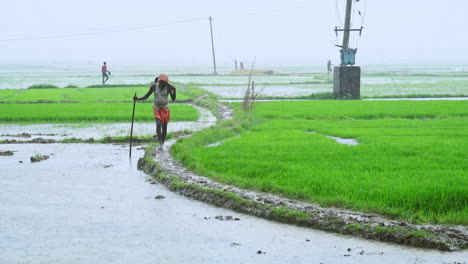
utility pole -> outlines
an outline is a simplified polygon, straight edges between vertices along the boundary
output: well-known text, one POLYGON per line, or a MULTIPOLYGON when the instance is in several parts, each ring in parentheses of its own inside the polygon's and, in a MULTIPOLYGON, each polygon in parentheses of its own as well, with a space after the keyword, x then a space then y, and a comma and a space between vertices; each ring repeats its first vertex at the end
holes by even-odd
MULTIPOLYGON (((341 47, 341 65, 334 68, 334 82, 333 91, 336 99, 360 99, 360 80, 361 70, 359 66, 354 66, 355 62, 355 56, 357 49, 349 48, 349 39, 351 31, 359 31, 360 35, 362 31, 362 27, 359 29, 350 29, 352 5, 353 0, 347 0, 346 5, 345 22, 344 29, 339 29, 335 26, 335 32, 338 37, 338 31, 343 31, 343 42, 341 47)), ((354 1, 359 2, 359 0, 354 1)))
POLYGON ((345 21, 345 26, 343 40, 342 48, 344 49, 348 49, 349 48, 349 44, 350 26, 351 16, 352 4, 352 0, 347 0, 346 8, 345 21))
POLYGON ((213 75, 217 75, 216 66, 215 55, 214 44, 213 35, 212 24, 212 20, 213 20, 211 16, 209 17, 210 27, 211 36, 212 50, 213 60, 214 70, 213 75))

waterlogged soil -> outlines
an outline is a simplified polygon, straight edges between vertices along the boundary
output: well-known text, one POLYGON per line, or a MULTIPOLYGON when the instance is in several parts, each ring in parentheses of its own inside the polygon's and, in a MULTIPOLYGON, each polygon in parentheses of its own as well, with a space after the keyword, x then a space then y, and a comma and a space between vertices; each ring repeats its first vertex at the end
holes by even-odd
MULTIPOLYGON (((6 141, 9 143, 20 142, 39 143, 51 143, 66 139, 74 138, 87 139, 91 138, 98 140, 107 137, 115 137, 130 136, 131 123, 112 123, 106 124, 82 123, 80 124, 33 124, 29 125, 7 124, 0 124, 0 141, 6 141)), ((194 106, 200 112, 200 117, 198 121, 180 122, 171 122, 168 126, 168 133, 173 132, 178 132, 186 130, 196 131, 213 125, 216 121, 216 117, 209 111, 200 107, 194 106)), ((141 136, 156 135, 155 127, 155 123, 134 123, 133 136, 141 136)))
POLYGON ((0 158, 1 175, 0 194, 2 216, 0 220, 0 263, 205 263, 444 263, 463 262, 468 256, 465 252, 448 253, 416 249, 370 241, 294 226, 277 223, 199 202, 174 193, 136 169, 137 159, 143 155, 143 150, 134 149, 132 160, 128 159, 128 146, 87 144, 15 144, 3 146, 16 152, 14 156, 0 158), (20 162, 39 152, 53 154, 47 161, 36 163, 20 162))
MULTIPOLYGON (((468 258, 466 251, 447 253, 388 244, 273 222, 189 199, 168 190, 162 185, 136 169, 137 160, 144 155, 142 147, 134 148, 132 159, 128 159, 128 146, 93 144, 6 144, 1 147, 16 155, 0 157, 0 201, 0 210, 3 214, 0 218, 0 263, 393 263, 461 263, 468 258), (46 153, 51 156, 48 160, 37 163, 25 162, 38 153, 46 153)), ((232 114, 226 107, 220 106, 221 119, 230 119, 232 114)), ((230 192, 236 188, 213 183, 223 190, 230 192)), ((213 125, 215 119, 211 114, 203 126, 213 125)), ((48 131, 35 132, 42 135, 61 134, 48 131)), ((167 147, 159 152, 171 159, 167 147)), ((183 169, 179 164, 171 160, 175 170, 183 169)), ((264 195, 264 203, 276 202, 264 195)), ((2 130, 1 134, 17 135, 24 132, 8 133, 2 130)))
MULTIPOLYGON (((319 87, 301 87, 296 85, 286 86, 268 86, 268 85, 263 88, 264 85, 260 85, 256 86, 256 91, 261 91, 260 96, 283 97, 306 96, 316 93, 326 92, 330 92, 332 90, 332 86, 329 84, 324 84, 319 87)), ((243 98, 247 87, 247 85, 242 86, 201 86, 202 89, 207 90, 224 98, 243 98)))
MULTIPOLYGON (((401 96, 418 94, 447 95, 466 95, 468 91, 466 88, 438 87, 432 87, 428 88, 423 86, 419 87, 400 85, 389 84, 386 88, 367 86, 364 82, 361 88, 361 96, 391 96, 397 95, 401 96)), ((308 96, 319 93, 327 93, 333 91, 333 84, 329 83, 322 83, 324 84, 306 85, 308 84, 272 85, 260 85, 256 86, 256 90, 259 91, 263 88, 259 96, 262 97, 287 97, 308 96)), ((237 86, 227 86, 223 85, 215 86, 202 86, 200 87, 224 98, 243 98, 244 96, 247 85, 237 86)))

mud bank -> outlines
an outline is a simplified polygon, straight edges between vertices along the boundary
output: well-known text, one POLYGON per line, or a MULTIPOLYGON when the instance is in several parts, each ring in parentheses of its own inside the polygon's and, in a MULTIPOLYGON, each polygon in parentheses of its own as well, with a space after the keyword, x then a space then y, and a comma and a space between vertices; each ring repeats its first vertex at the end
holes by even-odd
POLYGON ((202 177, 187 176, 185 170, 177 174, 172 170, 159 165, 155 160, 161 160, 161 153, 149 147, 145 153, 145 157, 138 160, 138 168, 154 178, 171 190, 185 196, 221 207, 267 219, 341 234, 345 234, 375 240, 423 248, 435 249, 445 251, 455 251, 468 248, 467 228, 460 226, 413 225, 400 221, 391 221, 377 215, 330 208, 323 208, 317 205, 300 202, 264 193, 257 193, 219 184, 202 177))
MULTIPOLYGON (((462 226, 414 225, 406 222, 389 220, 379 215, 332 208, 325 208, 315 204, 301 202, 270 194, 243 190, 231 186, 227 186, 214 182, 207 178, 196 175, 188 171, 178 162, 173 160, 168 150, 176 141, 172 140, 166 143, 166 147, 162 150, 157 150, 153 147, 148 147, 145 151, 145 156, 138 161, 138 168, 151 176, 171 190, 191 198, 236 211, 276 221, 342 234, 415 247, 435 249, 443 251, 456 251, 468 248, 468 231, 466 227, 462 226)), ((223 119, 231 117, 225 108, 221 108, 223 119)))

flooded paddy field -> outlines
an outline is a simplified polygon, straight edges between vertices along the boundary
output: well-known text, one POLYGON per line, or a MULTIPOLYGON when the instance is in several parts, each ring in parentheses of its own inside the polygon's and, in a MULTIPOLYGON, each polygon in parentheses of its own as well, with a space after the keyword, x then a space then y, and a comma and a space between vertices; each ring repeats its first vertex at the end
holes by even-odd
POLYGON ((409 248, 347 237, 268 221, 187 199, 169 191, 159 184, 152 184, 144 173, 136 170, 136 160, 143 155, 143 150, 135 150, 131 161, 128 157, 128 147, 118 145, 80 144, 16 145, 1 145, 2 150, 7 149, 14 151, 14 156, 0 157, 1 174, 0 195, 2 216, 0 220, 0 262, 5 263, 249 263, 447 263, 467 261, 468 253, 464 252, 447 253, 409 248), (37 153, 50 155, 50 159, 32 164, 28 159, 37 153))
MULTIPOLYGON (((363 65, 362 69, 361 84, 361 95, 369 97, 395 95, 399 96, 412 95, 449 95, 453 96, 468 95, 468 66, 458 65, 451 66, 443 65, 363 65)), ((78 66, 30 66, 26 67, 14 66, 1 66, 0 81, 0 89, 25 89, 34 84, 53 84, 60 87, 64 87, 70 84, 81 87, 100 83, 100 72, 96 73, 90 65, 80 65, 78 66)), ((272 97, 287 97, 308 96, 312 94, 332 92, 333 88, 333 76, 325 73, 325 68, 314 66, 304 66, 300 67, 276 67, 272 69, 279 74, 273 75, 252 76, 251 79, 257 83, 259 89, 265 86, 264 92, 259 96, 272 97)), ((210 75, 209 67, 197 67, 170 67, 164 70, 172 76, 171 81, 189 84, 203 88, 225 98, 241 98, 244 94, 249 79, 248 75, 239 76, 230 74, 231 69, 221 66, 222 74, 215 76, 210 75), (191 72, 197 74, 186 74, 191 72)), ((137 84, 148 85, 161 70, 151 66, 133 66, 115 65, 116 69, 113 73, 108 84, 137 84)))
MULTIPOLYGON (((467 251, 447 253, 410 248, 365 240, 272 222, 188 199, 169 191, 136 168, 137 160, 144 155, 141 147, 133 148, 133 158, 128 160, 128 145, 82 144, 1 144, 0 151, 6 156, 0 156, 0 213, 0 263, 372 263, 463 263, 468 257, 467 251), (47 160, 31 163, 32 156, 48 156, 47 160)), ((0 124, 0 140, 11 139, 26 141, 36 138, 61 140, 69 138, 98 139, 110 136, 129 136, 130 123, 97 124, 93 123, 74 124, 34 124, 30 125, 0 124)), ((88 69, 55 69, 39 67, 31 73, 28 69, 4 71, 0 72, 0 88, 26 88, 30 85, 39 83, 52 84, 62 87, 71 84, 81 87, 100 82, 100 76, 88 69)), ((255 77, 260 87, 268 83, 264 90, 273 96, 291 97, 332 90, 332 85, 325 74, 301 75, 302 69, 289 76, 267 76, 255 77)), ((202 86, 224 98, 241 97, 249 76, 195 76, 173 75, 172 80, 202 86)), ((124 84, 147 83, 154 79, 154 67, 136 70, 114 71, 110 81, 124 84)), ((167 132, 196 131, 213 125, 217 119, 209 112, 198 107, 201 119, 193 122, 170 122, 167 132)), ((363 77, 363 85, 385 85, 407 81, 378 76, 363 77)), ((155 123, 135 123, 134 136, 155 135, 155 123)), ((244 138, 239 137, 229 141, 224 141, 204 152, 223 147, 244 138)), ((422 78, 413 80, 415 86, 430 82, 422 78)), ((382 88, 374 87, 375 93, 382 92, 382 88)), ((396 90, 388 89, 389 93, 398 94, 396 90)))
MULTIPOLYGON (((270 85, 264 86, 258 85, 258 90, 262 90, 260 95, 264 97, 285 97, 306 96, 310 95, 314 93, 329 92, 331 90, 328 88, 320 88, 302 87, 295 85, 288 86, 270 85)), ((202 88, 213 93, 218 95, 224 98, 241 98, 244 96, 245 92, 247 86, 221 86, 202 86, 202 88)))
MULTIPOLYGON (((107 137, 117 137, 128 136, 130 133, 131 123, 94 123, 48 124, 3 124, 0 124, 0 140, 6 140, 29 141, 38 138, 60 140, 74 138, 89 139, 87 138, 100 139, 107 137)), ((216 122, 216 118, 209 110, 194 106, 198 110, 200 117, 198 121, 178 122, 171 122, 168 126, 168 133, 174 132, 178 132, 186 130, 200 130, 212 125, 216 122)), ((156 125, 152 123, 135 123, 134 128, 133 135, 138 136, 156 135, 155 129, 156 125)))

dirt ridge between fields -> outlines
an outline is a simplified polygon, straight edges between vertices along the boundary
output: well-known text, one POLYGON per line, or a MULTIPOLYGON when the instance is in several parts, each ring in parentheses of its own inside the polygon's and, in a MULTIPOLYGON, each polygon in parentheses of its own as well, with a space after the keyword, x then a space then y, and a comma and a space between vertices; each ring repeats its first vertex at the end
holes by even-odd
MULTIPOLYGON (((171 146, 176 143, 176 138, 167 142, 163 150, 150 147, 145 150, 145 156, 138 161, 138 168, 154 178, 171 190, 187 197, 244 213, 276 221, 304 226, 326 231, 360 237, 368 239, 394 243, 416 247, 435 249, 443 251, 456 251, 468 248, 468 229, 464 226, 429 225, 415 225, 402 221, 390 220, 378 215, 334 208, 325 208, 316 204, 301 202, 270 194, 244 190, 232 186, 228 186, 212 181, 205 177, 197 175, 187 170, 178 162, 173 159, 169 151, 171 146)), ((218 112, 219 120, 232 119, 232 110, 223 105, 218 105, 218 112)))

